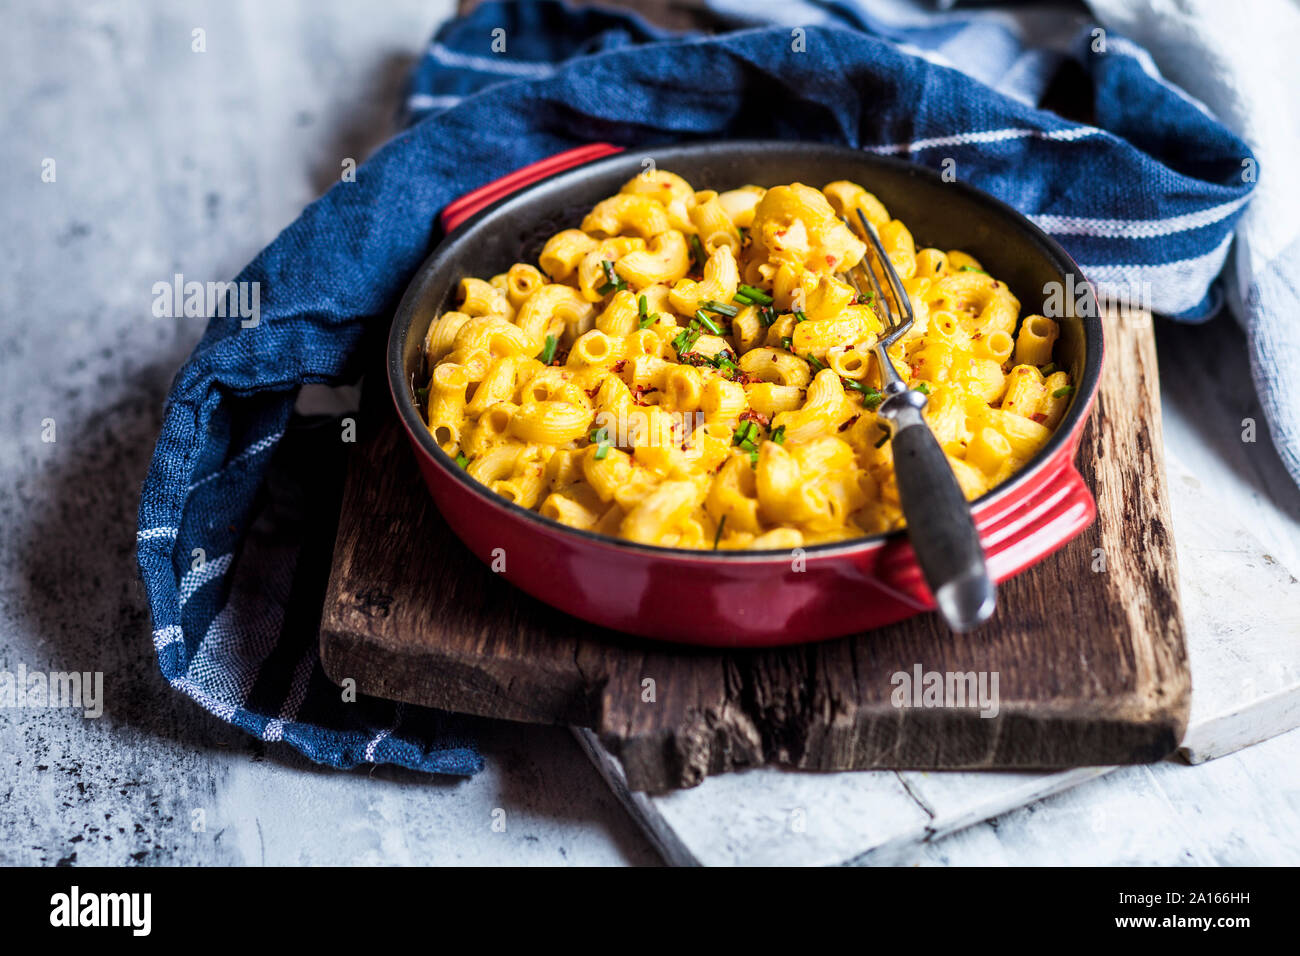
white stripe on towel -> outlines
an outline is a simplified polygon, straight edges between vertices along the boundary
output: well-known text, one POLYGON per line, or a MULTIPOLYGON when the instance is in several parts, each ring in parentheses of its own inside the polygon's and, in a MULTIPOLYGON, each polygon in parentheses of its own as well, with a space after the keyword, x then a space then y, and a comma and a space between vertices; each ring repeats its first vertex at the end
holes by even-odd
POLYGON ((231 563, 233 555, 229 553, 205 562, 197 568, 185 574, 180 581, 179 590, 179 602, 182 607, 196 591, 206 583, 214 578, 224 575, 231 563))
POLYGON ((868 151, 878 153, 912 153, 943 146, 1001 142, 1017 139, 1030 138, 1067 142, 1104 134, 1102 130, 1092 127, 1073 127, 1067 129, 1043 131, 1024 128, 1007 128, 995 130, 975 131, 888 145, 862 147, 868 151))
POLYGON ((432 43, 429 48, 429 53, 436 61, 445 66, 481 72, 514 76, 539 78, 552 75, 556 68, 550 64, 521 62, 504 58, 482 57, 451 50, 439 43, 432 43))
POLYGON ((192 492, 197 488, 215 479, 226 471, 229 467, 253 457, 270 448, 283 436, 285 432, 281 431, 258 440, 234 457, 217 471, 188 486, 187 493, 192 492))
POLYGON ((1165 219, 1137 220, 1103 219, 1048 215, 1028 215, 1029 219, 1045 231, 1057 235, 1078 235, 1108 238, 1154 238, 1204 227, 1223 220, 1241 208, 1252 197, 1248 195, 1210 208, 1165 219))

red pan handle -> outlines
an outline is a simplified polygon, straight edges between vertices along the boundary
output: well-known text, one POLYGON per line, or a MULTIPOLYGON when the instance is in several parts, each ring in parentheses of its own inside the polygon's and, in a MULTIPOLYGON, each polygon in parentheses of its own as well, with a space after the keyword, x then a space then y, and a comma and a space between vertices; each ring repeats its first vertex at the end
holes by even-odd
POLYGON ((622 151, 622 148, 606 143, 593 143, 568 150, 531 164, 474 190, 453 201, 443 211, 440 218, 445 232, 449 232, 472 215, 491 204, 526 186, 559 172, 622 151))
MULTIPOLYGON (((991 578, 999 583, 1019 573, 1072 540, 1093 522, 1096 513, 1095 502, 1082 476, 1072 462, 1073 446, 1067 446, 1059 462, 1045 462, 1043 468, 1055 468, 1052 474, 1036 487, 1011 499, 1007 505, 975 515, 991 578)), ((932 609, 934 604, 910 545, 903 539, 887 547, 876 570, 877 577, 886 588, 912 605, 924 609, 932 609)))

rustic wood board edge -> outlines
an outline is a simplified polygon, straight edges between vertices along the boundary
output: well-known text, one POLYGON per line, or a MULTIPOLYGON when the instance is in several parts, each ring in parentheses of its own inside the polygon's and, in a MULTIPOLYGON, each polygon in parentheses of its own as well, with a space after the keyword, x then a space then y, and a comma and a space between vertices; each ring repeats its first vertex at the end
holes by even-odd
POLYGON ((909 718, 906 733, 890 739, 879 731, 885 718, 902 727, 897 716, 863 721, 859 738, 848 751, 830 747, 793 755, 754 742, 752 746, 736 745, 746 734, 709 726, 664 728, 659 734, 625 738, 599 734, 600 745, 618 757, 629 787, 654 793, 700 784, 708 776, 775 764, 799 771, 834 772, 849 770, 932 770, 955 771, 1005 770, 1050 772, 1083 767, 1154 763, 1176 752, 1186 722, 1178 712, 1167 709, 1145 725, 1123 720, 1101 720, 1086 712, 1048 720, 1031 704, 986 730, 980 718, 946 711, 922 711, 909 718), (1014 741, 1010 748, 998 745, 1007 740, 1014 741))

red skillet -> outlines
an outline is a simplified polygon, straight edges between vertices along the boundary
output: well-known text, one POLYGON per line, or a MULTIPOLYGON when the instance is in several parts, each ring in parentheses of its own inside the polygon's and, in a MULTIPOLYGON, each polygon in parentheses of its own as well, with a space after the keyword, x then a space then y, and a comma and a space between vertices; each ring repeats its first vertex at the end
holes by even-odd
POLYGON ((1072 461, 1098 387, 1104 336, 1090 287, 1061 247, 1009 206, 971 187, 943 181, 929 169, 841 146, 757 141, 664 146, 629 154, 604 144, 585 146, 534 164, 457 200, 442 213, 447 237, 419 269, 398 309, 389 338, 389 386, 427 486, 449 525, 476 556, 533 596, 578 617, 619 630, 679 642, 732 647, 760 647, 809 641, 878 627, 935 608, 905 532, 789 551, 703 552, 637 545, 564 527, 501 499, 473 480, 431 441, 413 392, 427 377, 420 348, 431 320, 453 305, 454 290, 461 277, 494 275, 516 261, 534 261, 546 237, 575 223, 599 200, 614 193, 652 158, 658 168, 679 173, 698 188, 727 189, 750 183, 767 186, 797 181, 819 186, 841 178, 860 182, 911 228, 919 244, 967 250, 1010 286, 1028 311, 1036 310, 1053 282, 1067 292, 1055 360, 1078 386, 1059 429, 1039 454, 1015 477, 971 505, 991 577, 1001 583, 1076 537, 1095 517, 1095 505, 1072 461))

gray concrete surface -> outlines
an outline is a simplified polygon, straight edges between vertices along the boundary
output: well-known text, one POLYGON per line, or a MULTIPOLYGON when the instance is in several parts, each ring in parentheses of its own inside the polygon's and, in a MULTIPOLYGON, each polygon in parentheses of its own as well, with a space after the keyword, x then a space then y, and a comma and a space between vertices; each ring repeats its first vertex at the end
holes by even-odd
MULTIPOLYGON (((480 737, 489 769, 472 780, 445 780, 386 768, 345 773, 318 768, 281 745, 259 745, 168 688, 158 674, 134 560, 135 508, 170 378, 202 332, 199 321, 151 319, 151 285, 180 271, 197 280, 226 280, 336 178, 342 157, 362 158, 389 133, 403 75, 451 0, 393 0, 379 7, 342 0, 152 2, 15 4, 0 35, 0 344, 0 669, 101 671, 106 675, 104 716, 87 720, 68 709, 0 709, 0 864, 441 863, 649 864, 657 858, 565 730, 485 723, 480 737), (205 30, 207 53, 190 49, 195 28, 205 30), (55 182, 42 182, 44 160, 55 160, 55 182), (505 811, 505 831, 492 828, 497 809, 505 811)), ((1300 731, 1180 774, 1129 770, 925 847, 901 863, 1049 863, 1283 862, 1277 847, 1295 847, 1300 731)), ((1295 488, 1280 483, 1263 447, 1244 449, 1226 439, 1194 463, 1207 480, 1240 487, 1257 532, 1287 564, 1297 555, 1295 488)), ((1205 389, 1175 377, 1167 401, 1179 430, 1204 433, 1217 414, 1223 436, 1249 402, 1245 377, 1206 415, 1205 389)), ((1161 353, 1187 358, 1241 346, 1232 331, 1162 329, 1161 353)))

